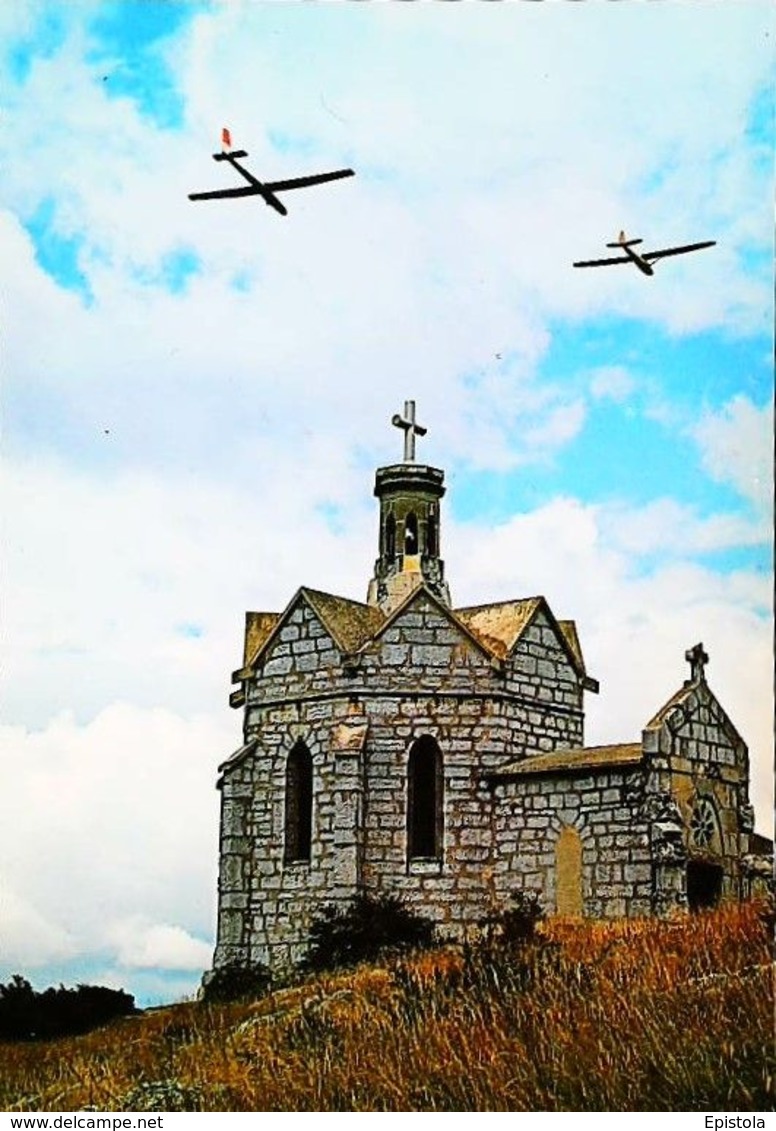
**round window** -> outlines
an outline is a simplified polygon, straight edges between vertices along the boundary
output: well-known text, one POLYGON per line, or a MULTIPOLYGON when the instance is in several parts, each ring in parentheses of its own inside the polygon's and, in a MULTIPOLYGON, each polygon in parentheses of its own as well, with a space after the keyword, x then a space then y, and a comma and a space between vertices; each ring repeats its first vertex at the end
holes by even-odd
POLYGON ((716 825, 716 820, 713 805, 707 798, 701 798, 696 801, 690 821, 690 836, 692 844, 699 848, 708 848, 713 841, 716 825))

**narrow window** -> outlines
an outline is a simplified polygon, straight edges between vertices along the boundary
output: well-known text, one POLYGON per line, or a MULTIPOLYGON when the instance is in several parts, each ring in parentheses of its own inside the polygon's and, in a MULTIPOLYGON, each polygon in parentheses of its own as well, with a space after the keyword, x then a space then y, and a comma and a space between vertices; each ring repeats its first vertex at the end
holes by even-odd
POLYGON ((285 821, 285 862, 310 861, 312 832, 312 760, 310 752, 304 744, 300 742, 293 747, 288 757, 286 770, 285 821))
POLYGON ((432 511, 429 515, 427 521, 426 546, 426 551, 429 556, 436 556, 438 552, 437 545, 437 535, 436 518, 432 511))
POLYGON ((389 514, 385 523, 385 556, 389 559, 394 559, 396 551, 396 522, 393 514, 389 514))
POLYGON ((416 516, 413 512, 409 512, 406 517, 405 522, 405 554, 410 555, 414 555, 418 553, 418 525, 416 516))
POLYGON ((442 854, 443 812, 443 763, 441 751, 435 739, 427 734, 415 741, 410 751, 408 767, 408 859, 440 859, 442 854))

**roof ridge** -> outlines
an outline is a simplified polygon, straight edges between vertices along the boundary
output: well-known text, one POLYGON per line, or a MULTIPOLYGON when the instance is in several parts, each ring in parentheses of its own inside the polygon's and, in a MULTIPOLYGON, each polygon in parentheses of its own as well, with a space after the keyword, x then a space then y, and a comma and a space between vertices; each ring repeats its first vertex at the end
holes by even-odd
POLYGON ((463 606, 453 609, 453 613, 471 612, 503 606, 527 603, 533 602, 546 601, 543 595, 535 595, 530 597, 516 598, 490 602, 486 602, 475 605, 463 606))
POLYGON ((318 596, 358 606, 364 609, 374 609, 377 607, 370 605, 366 602, 359 601, 353 598, 313 588, 309 586, 303 585, 297 590, 297 594, 302 592, 308 595, 318 596))

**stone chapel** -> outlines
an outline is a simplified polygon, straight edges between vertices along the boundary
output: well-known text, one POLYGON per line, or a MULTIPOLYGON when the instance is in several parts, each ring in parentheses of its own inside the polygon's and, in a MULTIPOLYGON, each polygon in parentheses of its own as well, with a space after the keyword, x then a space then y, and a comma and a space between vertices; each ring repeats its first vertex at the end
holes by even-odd
POLYGON ((644 726, 638 740, 607 746, 584 745, 584 694, 598 692, 598 682, 588 673, 574 620, 558 619, 543 595, 460 608, 453 606, 441 556, 441 502, 445 492, 443 470, 415 461, 416 437, 424 435, 410 400, 392 422, 404 432, 404 460, 377 470, 374 491, 379 503, 379 550, 365 603, 302 586, 282 612, 247 612, 242 666, 234 674, 230 705, 243 711, 244 745, 220 766, 221 815, 218 933, 214 965, 263 963, 278 971, 303 959, 310 925, 327 904, 346 905, 358 892, 399 894, 409 908, 434 918, 444 936, 459 937, 481 918, 507 906, 517 891, 537 892, 547 913, 596 917, 659 915, 749 895, 766 882, 762 838, 754 834, 747 747, 705 679, 708 657, 699 643, 685 654, 690 676, 644 726))

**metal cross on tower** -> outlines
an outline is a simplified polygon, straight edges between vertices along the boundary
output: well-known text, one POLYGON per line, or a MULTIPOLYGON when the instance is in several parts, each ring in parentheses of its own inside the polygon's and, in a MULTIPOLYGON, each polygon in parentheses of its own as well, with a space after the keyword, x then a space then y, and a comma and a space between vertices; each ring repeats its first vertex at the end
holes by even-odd
POLYGON ((709 661, 709 655, 704 651, 702 643, 700 643, 685 652, 685 658, 691 667, 691 681, 696 682, 705 681, 704 667, 709 661))
POLYGON ((395 413, 392 418, 392 424, 404 431, 404 462, 413 462, 415 458, 415 436, 424 436, 428 429, 416 423, 415 418, 415 403, 412 399, 404 402, 404 417, 395 413))

